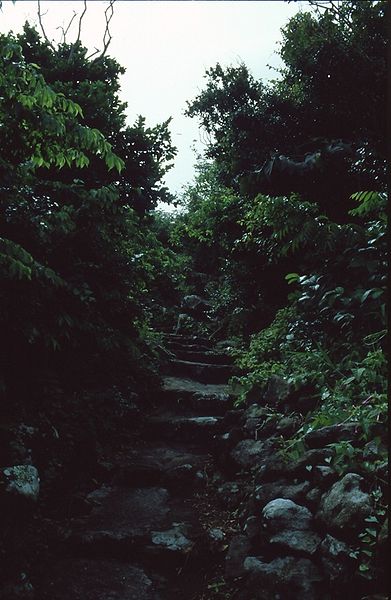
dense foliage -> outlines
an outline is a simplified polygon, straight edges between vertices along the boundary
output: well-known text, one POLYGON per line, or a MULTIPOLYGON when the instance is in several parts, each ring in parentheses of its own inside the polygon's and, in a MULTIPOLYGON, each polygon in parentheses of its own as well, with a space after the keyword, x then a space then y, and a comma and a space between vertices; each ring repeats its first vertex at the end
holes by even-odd
MULTIPOLYGON (((219 328, 214 320, 209 328, 211 335, 236 337, 236 357, 243 374, 234 381, 240 388, 240 402, 260 399, 272 377, 282 377, 303 397, 308 397, 310 410, 302 410, 302 427, 281 451, 290 455, 303 453, 305 433, 324 426, 352 422, 362 428, 361 448, 346 442, 332 445, 335 451, 333 463, 342 474, 352 467, 372 477, 372 491, 378 511, 374 522, 384 522, 386 455, 385 438, 387 418, 385 337, 386 333, 385 287, 386 281, 386 2, 359 2, 353 1, 338 3, 311 2, 310 10, 297 13, 284 28, 280 54, 284 64, 277 79, 268 84, 255 80, 245 66, 223 68, 218 64, 207 71, 205 88, 188 106, 188 115, 198 118, 210 139, 195 182, 184 195, 184 213, 177 217, 172 239, 180 241, 197 265, 202 263, 209 278, 203 290, 212 303, 211 315, 220 313, 219 328)), ((365 546, 368 537, 364 532, 358 570, 365 578, 373 577, 373 548, 365 546)))
POLYGON ((167 277, 166 264, 172 261, 154 233, 149 213, 159 200, 170 200, 169 195, 161 180, 175 152, 170 142, 167 123, 149 129, 141 116, 132 128, 125 124, 125 106, 118 98, 120 67, 112 58, 88 59, 80 42, 55 48, 42 41, 35 30, 26 25, 22 36, 1 36, 1 201, 0 208, 2 288, 1 297, 2 361, 1 369, 3 409, 14 411, 18 405, 24 407, 26 395, 38 405, 62 391, 109 384, 122 378, 140 379, 149 359, 144 336, 150 315, 151 302, 150 289, 157 290, 167 277), (144 355, 144 366, 139 359, 144 355))
MULTIPOLYGON (((280 449, 284 456, 297 456, 305 450, 305 435, 314 429, 338 423, 356 423, 361 432, 360 446, 344 442, 334 444, 333 464, 340 474, 353 467, 368 477, 376 509, 370 536, 364 531, 357 557, 361 575, 373 577, 373 546, 384 520, 386 457, 386 320, 385 297, 386 267, 386 2, 380 1, 312 2, 285 25, 280 53, 284 64, 274 82, 256 81, 245 65, 224 68, 218 64, 207 71, 205 89, 188 104, 187 115, 198 118, 209 139, 205 155, 199 158, 196 179, 184 190, 181 209, 173 218, 156 210, 159 201, 173 200, 162 180, 175 155, 167 122, 149 128, 141 115, 132 126, 126 125, 125 106, 119 99, 120 64, 108 56, 89 57, 80 41, 54 47, 27 24, 22 35, 0 35, 0 321, 2 333, 0 375, 0 450, 5 426, 26 421, 50 424, 53 447, 60 438, 62 458, 73 453, 73 470, 88 435, 94 451, 123 401, 123 389, 139 392, 156 382, 159 329, 174 329, 182 295, 199 294, 209 302, 203 323, 188 322, 188 330, 231 342, 240 372, 234 382, 239 393, 238 403, 261 399, 272 377, 284 378, 294 392, 309 400, 308 410, 300 410, 301 429, 280 449), (78 426, 82 442, 73 444, 78 426), (118 386, 109 399, 104 390, 118 386)), ((46 469, 52 458, 52 447, 41 463, 46 469)))

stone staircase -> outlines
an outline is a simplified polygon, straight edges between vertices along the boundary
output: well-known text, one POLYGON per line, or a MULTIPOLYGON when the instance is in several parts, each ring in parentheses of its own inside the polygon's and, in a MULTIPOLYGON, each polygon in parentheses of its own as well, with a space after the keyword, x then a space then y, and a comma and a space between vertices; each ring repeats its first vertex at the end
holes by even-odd
POLYGON ((92 509, 88 515, 72 521, 57 554, 49 565, 43 565, 40 580, 39 599, 44 600, 193 600, 206 598, 207 582, 216 559, 216 543, 204 523, 203 505, 208 502, 209 480, 214 471, 213 445, 221 430, 223 416, 233 403, 227 381, 233 373, 232 361, 228 355, 216 351, 207 339, 167 334, 166 344, 170 357, 165 369, 162 392, 144 421, 138 446, 130 448, 118 459, 106 483, 87 496, 92 509))

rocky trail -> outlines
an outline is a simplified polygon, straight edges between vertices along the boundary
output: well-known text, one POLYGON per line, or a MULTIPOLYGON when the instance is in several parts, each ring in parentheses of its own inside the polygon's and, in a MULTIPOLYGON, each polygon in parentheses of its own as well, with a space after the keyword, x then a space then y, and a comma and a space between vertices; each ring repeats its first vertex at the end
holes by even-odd
POLYGON ((39 598, 46 600, 186 600, 210 597, 208 589, 222 560, 226 534, 219 526, 229 517, 229 512, 217 509, 212 481, 216 466, 213 457, 217 434, 221 431, 223 416, 232 404, 227 383, 232 371, 229 358, 223 352, 215 353, 207 340, 167 334, 166 344, 170 357, 166 370, 163 392, 158 402, 143 419, 137 445, 122 452, 111 466, 105 484, 88 495, 87 502, 94 507, 89 514, 72 520, 51 564, 46 564, 40 576, 40 589, 36 589, 39 598))
MULTIPOLYGON (((358 465, 348 473, 340 473, 333 463, 333 444, 347 442, 369 456, 372 446, 363 442, 360 427, 354 422, 323 427, 305 434, 303 450, 294 457, 280 451, 300 428, 305 412, 311 409, 311 397, 292 389, 284 379, 272 376, 264 392, 240 407, 234 407, 234 395, 227 382, 235 370, 224 343, 213 346, 208 340, 185 335, 165 334, 166 358, 162 390, 149 406, 130 414, 131 435, 116 446, 112 453, 98 460, 99 475, 91 475, 83 493, 75 496, 65 519, 36 517, 40 536, 46 545, 27 577, 0 592, 0 600, 335 600, 384 600, 387 547, 387 521, 377 533, 376 579, 364 579, 357 566, 364 563, 370 533, 376 531, 373 518, 378 482, 387 480, 387 464, 381 464, 370 477, 358 465)), ((31 477, 33 482, 10 483, 7 489, 13 503, 16 492, 24 496, 28 487, 32 505, 38 496, 37 471, 33 466, 20 466, 19 477, 31 477)), ((24 523, 14 537, 24 543, 24 523)), ((380 428, 378 434, 386 444, 385 432, 380 428)))

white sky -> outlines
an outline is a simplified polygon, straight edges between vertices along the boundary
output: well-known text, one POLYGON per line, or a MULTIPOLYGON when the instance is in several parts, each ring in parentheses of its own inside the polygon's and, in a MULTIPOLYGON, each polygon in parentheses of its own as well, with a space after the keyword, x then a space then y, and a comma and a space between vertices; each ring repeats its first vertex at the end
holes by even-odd
MULTIPOLYGON (((220 0, 172 1, 148 1, 116 0, 110 28, 113 38, 108 51, 127 70, 121 81, 121 98, 128 103, 127 113, 129 125, 140 114, 146 117, 146 126, 152 126, 173 116, 171 128, 173 142, 178 148, 175 166, 165 178, 171 192, 180 192, 182 186, 192 180, 195 157, 192 147, 202 150, 202 138, 196 120, 183 116, 187 100, 192 100, 203 88, 205 70, 219 62, 222 66, 237 65, 243 61, 256 79, 273 79, 277 74, 266 65, 277 67, 281 64, 276 53, 281 36, 280 30, 305 2, 220 0)), ((56 27, 68 25, 74 11, 80 14, 83 8, 82 1, 51 0, 40 2, 46 33, 51 40, 60 41, 61 33, 56 27)), ((37 24, 37 2, 17 0, 14 5, 10 0, 4 0, 0 15, 0 32, 20 32, 25 21, 37 24)), ((87 3, 88 9, 83 21, 81 38, 84 45, 92 50, 96 47, 101 48, 105 22, 103 16, 108 2, 91 1, 87 3)), ((76 17, 66 41, 75 40, 78 22, 76 17)))

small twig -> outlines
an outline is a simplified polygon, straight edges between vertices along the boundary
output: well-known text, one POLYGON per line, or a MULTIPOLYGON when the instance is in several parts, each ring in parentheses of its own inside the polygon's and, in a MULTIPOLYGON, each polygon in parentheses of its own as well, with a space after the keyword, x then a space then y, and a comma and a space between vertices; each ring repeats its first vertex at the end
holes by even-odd
POLYGON ((62 43, 65 44, 66 42, 66 36, 68 32, 77 13, 74 10, 74 13, 66 29, 63 28, 65 27, 60 26, 56 28, 62 30, 63 35, 63 39, 62 43))
POLYGON ((95 51, 86 57, 86 60, 88 60, 94 56, 98 53, 99 53, 100 50, 99 49, 95 47, 95 51))

